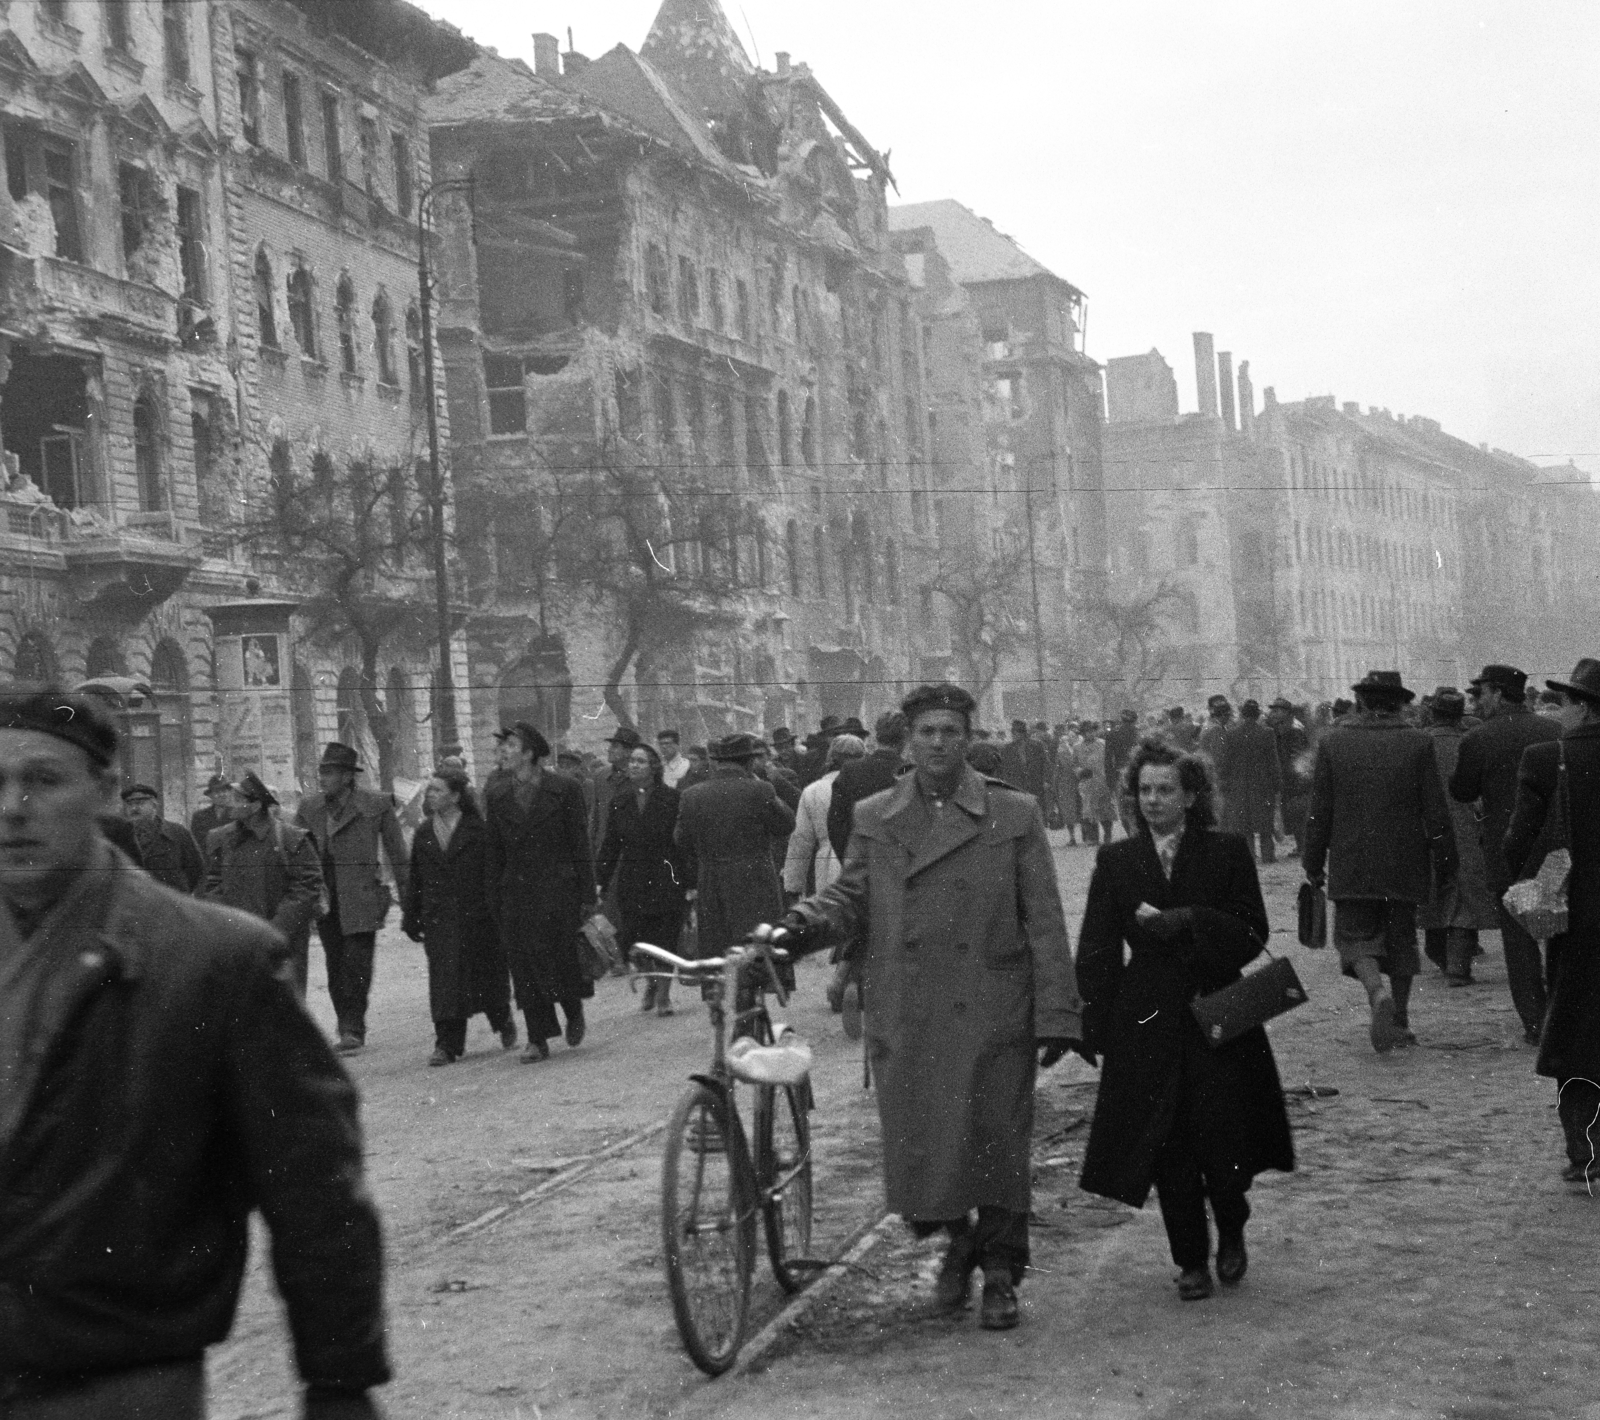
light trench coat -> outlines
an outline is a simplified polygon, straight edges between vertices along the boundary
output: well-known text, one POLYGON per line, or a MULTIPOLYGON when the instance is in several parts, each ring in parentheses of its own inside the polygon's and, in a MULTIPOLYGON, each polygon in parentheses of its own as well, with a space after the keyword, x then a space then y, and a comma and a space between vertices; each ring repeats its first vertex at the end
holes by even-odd
POLYGON ((1022 1211, 1028 1209, 1036 1038, 1081 1038, 1081 1010, 1065 922, 1042 814, 1034 798, 968 769, 954 796, 923 833, 915 773, 858 804, 840 877, 798 907, 803 916, 840 939, 860 938, 868 1050, 876 1083, 882 1128, 888 1209, 912 1220, 951 1220, 982 1204, 1022 1211))

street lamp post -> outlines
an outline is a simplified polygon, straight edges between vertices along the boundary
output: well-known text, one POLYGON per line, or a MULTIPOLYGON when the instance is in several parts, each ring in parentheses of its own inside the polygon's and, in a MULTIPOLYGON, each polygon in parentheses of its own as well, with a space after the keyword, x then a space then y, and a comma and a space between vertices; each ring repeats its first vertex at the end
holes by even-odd
POLYGON ((472 177, 435 182, 419 193, 417 217, 419 298, 424 384, 429 450, 430 551, 435 583, 436 632, 439 643, 439 691, 436 708, 440 746, 459 744, 451 647, 452 633, 444 521, 445 497, 440 457, 431 306, 432 282, 429 258, 428 216, 433 197, 444 191, 473 191, 472 177))

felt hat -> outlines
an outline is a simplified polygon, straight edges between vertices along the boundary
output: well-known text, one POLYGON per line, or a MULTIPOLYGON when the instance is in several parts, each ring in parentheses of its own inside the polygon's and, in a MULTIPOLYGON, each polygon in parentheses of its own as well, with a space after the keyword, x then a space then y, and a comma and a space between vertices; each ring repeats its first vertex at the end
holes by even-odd
POLYGON ((714 742, 710 747, 709 752, 711 758, 721 762, 733 762, 746 761, 759 753, 758 742, 755 737, 747 733, 734 733, 714 742))
POLYGON ((1271 702, 1268 707, 1269 710, 1276 710, 1281 709, 1293 712, 1295 706, 1285 697, 1280 695, 1271 702))
POLYGON ((795 738, 791 730, 785 726, 780 726, 773 730, 770 737, 773 745, 780 748, 793 743, 795 738))
POLYGON ((122 790, 120 798, 125 802, 138 798, 147 798, 153 800, 158 800, 160 796, 159 791, 150 785, 143 783, 134 783, 122 790))
POLYGON ((620 744, 630 749, 639 747, 643 742, 642 736, 634 727, 624 725, 620 727, 608 738, 607 743, 620 744))
POLYGON ((363 773, 357 751, 352 747, 339 742, 332 742, 325 747, 318 769, 333 769, 346 770, 357 773, 363 773))
POLYGON ((1593 658, 1584 658, 1579 660, 1568 681, 1549 680, 1546 685, 1552 690, 1600 705, 1600 661, 1593 658))
POLYGON ((1404 686, 1400 672, 1396 670, 1369 670, 1363 680, 1353 685, 1352 689, 1358 693, 1377 693, 1395 697, 1407 702, 1415 699, 1415 693, 1404 686))
POLYGON ((1489 664, 1484 667, 1481 673, 1468 683, 1474 687, 1487 685, 1504 690, 1510 690, 1513 694, 1522 692, 1525 688, 1528 676, 1525 672, 1513 666, 1501 664, 1489 664))
POLYGON ((837 733, 854 735, 860 738, 866 738, 868 733, 858 716, 849 716, 837 728, 837 733))
POLYGON ((208 796, 214 793, 230 790, 231 786, 230 781, 224 776, 220 774, 213 774, 207 781, 204 792, 208 796))

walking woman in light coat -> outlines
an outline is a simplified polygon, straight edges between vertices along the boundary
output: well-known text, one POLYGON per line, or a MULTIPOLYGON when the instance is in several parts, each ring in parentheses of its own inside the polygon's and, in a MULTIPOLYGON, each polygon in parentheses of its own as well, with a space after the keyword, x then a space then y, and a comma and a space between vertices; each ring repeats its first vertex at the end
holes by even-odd
POLYGON ((838 735, 830 744, 825 761, 826 773, 802 791, 796 814, 796 829, 790 837, 783 872, 783 889, 788 896, 803 896, 809 891, 819 891, 833 882, 839 874, 840 865, 829 841, 827 821, 834 782, 842 765, 849 760, 863 758, 866 752, 863 740, 853 735, 838 735), (814 870, 814 888, 808 887, 808 874, 814 870))

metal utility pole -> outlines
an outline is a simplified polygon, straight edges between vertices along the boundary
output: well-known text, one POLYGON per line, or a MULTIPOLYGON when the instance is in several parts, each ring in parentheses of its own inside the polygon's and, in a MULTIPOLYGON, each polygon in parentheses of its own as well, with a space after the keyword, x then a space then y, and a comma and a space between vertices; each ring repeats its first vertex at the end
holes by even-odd
POLYGON ((1039 701, 1039 718, 1048 722, 1049 718, 1046 707, 1046 681, 1037 562, 1036 557, 1034 520, 1032 506, 1032 479, 1030 475, 1025 477, 1024 492, 1032 602, 1033 631, 1039 701))
POLYGON ((443 746, 459 743, 451 647, 452 633, 444 520, 445 504, 444 484, 440 458, 431 298, 432 284, 429 257, 428 213, 434 196, 442 191, 473 191, 473 178, 443 180, 427 187, 419 194, 417 215, 419 294, 426 416, 429 444, 430 553, 435 584, 436 633, 439 641, 439 670, 437 707, 439 744, 443 746))

